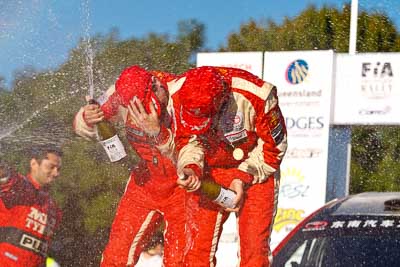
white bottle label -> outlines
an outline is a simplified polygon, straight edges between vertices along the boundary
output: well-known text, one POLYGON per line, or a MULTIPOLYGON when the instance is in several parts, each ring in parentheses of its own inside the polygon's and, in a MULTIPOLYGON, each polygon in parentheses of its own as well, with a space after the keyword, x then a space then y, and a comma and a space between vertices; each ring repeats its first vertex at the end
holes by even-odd
POLYGON ((103 147, 105 150, 111 162, 114 162, 119 160, 123 158, 127 155, 123 145, 121 141, 118 136, 119 135, 114 135, 114 136, 108 139, 101 141, 100 142, 103 147))
POLYGON ((233 203, 236 196, 236 194, 234 191, 227 189, 223 188, 222 187, 219 195, 214 201, 220 205, 225 207, 228 208, 234 208, 234 203, 233 203))

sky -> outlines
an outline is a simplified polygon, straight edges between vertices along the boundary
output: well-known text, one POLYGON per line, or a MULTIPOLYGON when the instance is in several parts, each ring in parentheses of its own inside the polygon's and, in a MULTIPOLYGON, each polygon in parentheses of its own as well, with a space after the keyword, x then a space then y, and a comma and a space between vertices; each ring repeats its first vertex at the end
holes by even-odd
MULTIPOLYGON (((68 57, 69 51, 76 46, 80 38, 87 38, 96 34, 108 34, 112 28, 118 28, 121 39, 146 37, 148 33, 168 34, 172 39, 177 33, 177 25, 180 20, 195 19, 205 25, 206 47, 212 51, 225 44, 229 34, 239 30, 241 24, 245 23, 252 19, 258 21, 270 19, 280 24, 285 17, 292 18, 300 13, 312 3, 319 8, 325 5, 340 8, 351 0, 229 0, 194 0, 190 1, 184 0, 107 0, 0 0, 0 76, 6 77, 6 86, 10 86, 14 72, 28 66, 32 66, 39 71, 54 68, 63 63, 68 57)), ((385 12, 400 30, 400 0, 358 0, 360 10, 385 12)))

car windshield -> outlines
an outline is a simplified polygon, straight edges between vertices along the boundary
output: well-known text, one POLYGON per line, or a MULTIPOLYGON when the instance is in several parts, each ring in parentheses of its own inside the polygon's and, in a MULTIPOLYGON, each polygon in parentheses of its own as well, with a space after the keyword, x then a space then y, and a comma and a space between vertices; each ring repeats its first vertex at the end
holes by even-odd
POLYGON ((274 260, 274 266, 286 266, 290 267, 303 266, 347 266, 385 266, 398 266, 398 259, 400 255, 400 241, 396 235, 379 235, 367 236, 356 235, 352 236, 330 236, 318 237, 307 239, 302 242, 293 242, 293 245, 287 244, 291 249, 281 252, 274 260))

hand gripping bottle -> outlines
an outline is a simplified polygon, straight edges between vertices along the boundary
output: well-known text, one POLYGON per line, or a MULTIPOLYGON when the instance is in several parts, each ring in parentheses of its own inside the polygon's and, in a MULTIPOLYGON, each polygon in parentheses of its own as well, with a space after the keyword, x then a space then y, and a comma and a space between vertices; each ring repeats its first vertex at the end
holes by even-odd
MULTIPOLYGON (((116 130, 110 122, 104 120, 97 123, 96 122, 96 126, 100 143, 106 152, 111 162, 115 162, 125 158, 127 154, 123 145, 120 139, 117 134, 116 130)), ((94 99, 89 100, 89 104, 98 104, 94 99)))

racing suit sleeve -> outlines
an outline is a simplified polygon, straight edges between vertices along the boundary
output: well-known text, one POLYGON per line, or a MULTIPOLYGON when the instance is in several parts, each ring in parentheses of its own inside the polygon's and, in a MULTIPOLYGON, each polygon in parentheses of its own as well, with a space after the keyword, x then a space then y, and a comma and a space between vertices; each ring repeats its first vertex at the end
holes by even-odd
POLYGON ((14 193, 10 191, 12 190, 11 189, 14 181, 15 180, 10 177, 3 177, 0 182, 0 215, 2 211, 4 211, 9 208, 7 204, 8 204, 8 200, 10 195, 14 193))
POLYGON ((74 118, 73 123, 73 128, 76 134, 86 139, 95 139, 97 135, 96 129, 92 126, 87 124, 84 118, 84 111, 83 106, 77 113, 74 118))
POLYGON ((253 180, 253 176, 250 174, 242 171, 237 168, 233 167, 234 168, 212 168, 210 174, 212 179, 217 183, 227 188, 229 188, 231 184, 234 179, 239 179, 245 184, 250 184, 253 180))
POLYGON ((183 168, 191 168, 195 172, 198 177, 201 177, 203 173, 204 163, 204 150, 203 145, 201 141, 197 135, 182 136, 178 134, 175 140, 178 153, 177 160, 177 174, 180 179, 184 178, 183 168))
MULTIPOLYGON (((283 157, 287 148, 287 133, 284 118, 278 104, 277 90, 274 86, 265 101, 264 110, 259 109, 256 119, 255 127, 257 136, 257 146, 248 153, 248 158, 238 165, 238 169, 253 175, 253 184, 263 182, 278 170, 283 157)), ((270 86, 269 84, 265 83, 264 86, 270 86)))
POLYGON ((6 192, 10 191, 11 188, 13 183, 13 179, 10 177, 5 177, 1 179, 0 184, 0 198, 2 199, 4 196, 6 192))
POLYGON ((27 201, 20 201, 26 199, 24 196, 28 194, 22 185, 21 181, 23 181, 23 176, 19 174, 16 174, 16 175, 9 177, 6 182, 0 184, 0 197, 2 204, 5 208, 9 209, 17 205, 23 204, 27 201))

